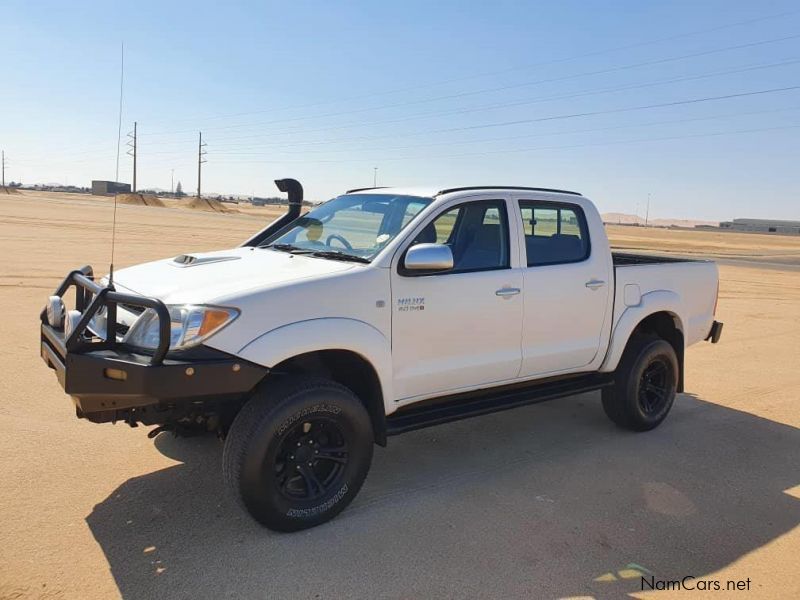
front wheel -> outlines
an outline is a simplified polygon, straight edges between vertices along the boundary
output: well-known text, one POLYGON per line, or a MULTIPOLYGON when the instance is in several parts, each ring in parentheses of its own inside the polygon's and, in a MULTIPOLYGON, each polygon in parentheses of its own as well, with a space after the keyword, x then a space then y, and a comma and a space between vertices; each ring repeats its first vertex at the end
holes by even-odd
POLYGON ((636 339, 632 339, 618 366, 613 387, 604 389, 602 393, 602 405, 607 416, 618 426, 635 431, 646 431, 655 428, 665 419, 671 408, 675 397, 679 372, 678 360, 674 348, 665 340, 652 337, 644 337, 636 339))
POLYGON ((334 517, 350 503, 360 489, 370 467, 373 448, 373 435, 369 416, 362 403, 350 390, 334 382, 323 379, 287 377, 265 386, 254 395, 240 411, 228 432, 223 453, 223 472, 231 492, 257 521, 271 529, 284 532, 300 530, 320 524, 334 517))

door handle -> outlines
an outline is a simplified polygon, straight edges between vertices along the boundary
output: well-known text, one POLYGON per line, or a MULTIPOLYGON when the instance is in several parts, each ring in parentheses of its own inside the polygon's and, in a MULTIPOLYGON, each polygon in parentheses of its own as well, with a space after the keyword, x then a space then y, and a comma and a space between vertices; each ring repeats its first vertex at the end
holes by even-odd
POLYGON ((522 291, 518 288, 514 288, 508 287, 506 288, 501 288, 495 292, 496 295, 502 297, 508 297, 516 295, 522 291))
POLYGON ((585 283, 586 287, 593 290, 596 290, 605 285, 605 281, 593 279, 585 283))

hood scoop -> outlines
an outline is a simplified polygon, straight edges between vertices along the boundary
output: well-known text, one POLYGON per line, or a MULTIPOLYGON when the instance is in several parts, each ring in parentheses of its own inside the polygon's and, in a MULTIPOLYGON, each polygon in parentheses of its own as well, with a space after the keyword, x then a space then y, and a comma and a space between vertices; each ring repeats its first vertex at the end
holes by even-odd
POLYGON ((235 260, 239 260, 241 256, 220 256, 216 255, 206 256, 200 256, 183 254, 174 258, 170 263, 174 266, 182 268, 201 265, 235 260))

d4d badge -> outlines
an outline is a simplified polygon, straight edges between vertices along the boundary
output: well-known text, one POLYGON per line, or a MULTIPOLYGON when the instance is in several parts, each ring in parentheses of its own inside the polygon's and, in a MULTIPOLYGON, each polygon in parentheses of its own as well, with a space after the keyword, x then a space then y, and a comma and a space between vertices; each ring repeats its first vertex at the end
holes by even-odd
POLYGON ((399 298, 397 302, 398 312, 421 311, 425 309, 425 297, 407 297, 405 298, 399 298))

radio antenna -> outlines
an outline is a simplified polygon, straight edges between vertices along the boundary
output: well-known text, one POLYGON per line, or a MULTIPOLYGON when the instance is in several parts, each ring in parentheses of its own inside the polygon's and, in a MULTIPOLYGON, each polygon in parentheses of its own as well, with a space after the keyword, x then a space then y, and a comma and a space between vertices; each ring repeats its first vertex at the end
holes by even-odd
POLYGON ((117 186, 119 179, 119 166, 123 105, 124 62, 124 42, 121 43, 120 84, 118 122, 118 136, 117 141, 116 164, 114 187, 114 205, 112 227, 111 254, 109 273, 109 285, 113 285, 114 263, 115 239, 117 207, 117 194, 118 196, 117 186))

